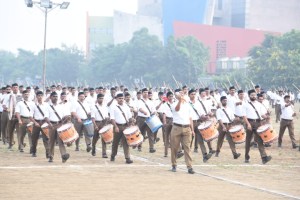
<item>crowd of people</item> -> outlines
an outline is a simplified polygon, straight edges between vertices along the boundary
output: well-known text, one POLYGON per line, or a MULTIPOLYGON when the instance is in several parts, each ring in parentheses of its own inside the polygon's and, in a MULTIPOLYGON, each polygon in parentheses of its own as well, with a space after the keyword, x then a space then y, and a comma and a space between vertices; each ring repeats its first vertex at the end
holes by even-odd
POLYGON ((170 149, 172 170, 176 173, 177 159, 184 156, 189 174, 195 173, 192 167, 192 151, 197 153, 199 148, 202 154, 203 162, 207 162, 212 156, 220 157, 225 136, 229 144, 234 159, 238 159, 242 154, 236 150, 236 144, 245 143, 244 162, 250 163, 250 147, 258 148, 263 164, 268 162, 273 158, 265 151, 269 146, 277 144, 278 148, 282 148, 282 138, 287 127, 288 129, 292 148, 300 150, 294 132, 294 117, 297 117, 294 104, 300 96, 295 97, 293 93, 284 90, 272 91, 262 91, 259 85, 247 91, 237 89, 233 86, 224 90, 205 88, 191 89, 186 86, 173 90, 165 87, 157 89, 148 88, 129 90, 125 86, 88 88, 78 87, 64 87, 60 85, 54 85, 46 88, 45 93, 37 87, 24 87, 16 83, 1 88, 0 95, 0 114, 1 118, 0 129, 0 139, 7 148, 13 150, 13 146, 17 145, 18 151, 23 152, 27 144, 23 141, 27 134, 31 157, 36 157, 38 141, 41 137, 45 150, 46 157, 49 162, 54 162, 54 149, 57 144, 60 151, 62 162, 66 162, 70 157, 65 146, 73 146, 75 151, 80 151, 80 140, 84 137, 86 151, 90 152, 92 156, 96 156, 97 145, 102 145, 101 153, 103 158, 108 158, 107 149, 107 144, 111 142, 112 146, 110 161, 114 162, 120 146, 124 149, 125 162, 129 164, 133 163, 130 154, 130 150, 145 151, 142 144, 148 140, 149 146, 149 153, 156 153, 156 143, 160 141, 158 131, 161 130, 164 147, 164 156, 168 157, 170 149), (270 119, 271 112, 275 109, 276 123, 281 123, 278 135, 273 130, 270 119), (105 134, 111 134, 111 141, 105 134), (15 131, 17 136, 17 144, 15 140, 15 131), (100 144, 96 144, 100 138, 100 144), (153 123, 156 127, 152 127, 153 123))

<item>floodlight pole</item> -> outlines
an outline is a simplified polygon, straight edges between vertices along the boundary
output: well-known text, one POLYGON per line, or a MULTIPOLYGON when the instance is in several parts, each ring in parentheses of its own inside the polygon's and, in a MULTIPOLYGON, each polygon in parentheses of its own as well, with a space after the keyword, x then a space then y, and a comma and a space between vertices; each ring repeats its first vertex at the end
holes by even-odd
POLYGON ((45 91, 46 85, 46 41, 47 25, 47 18, 48 10, 46 7, 44 12, 45 14, 45 20, 44 35, 44 42, 43 57, 43 70, 42 74, 43 72, 42 77, 43 77, 42 80, 42 86, 44 93, 46 90, 45 91))

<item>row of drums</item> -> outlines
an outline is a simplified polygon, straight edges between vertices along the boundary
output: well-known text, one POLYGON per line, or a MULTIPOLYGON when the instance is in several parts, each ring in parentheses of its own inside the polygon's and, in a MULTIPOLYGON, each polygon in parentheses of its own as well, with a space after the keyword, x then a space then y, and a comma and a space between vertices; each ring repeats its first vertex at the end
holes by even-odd
MULTIPOLYGON (((214 120, 208 120, 208 121, 201 123, 198 127, 199 131, 202 136, 204 141, 208 142, 218 138, 219 133, 218 128, 219 124, 214 120)), ((277 139, 277 137, 271 124, 266 124, 262 125, 256 130, 258 135, 260 136, 264 144, 268 144, 273 142, 273 141, 277 139)), ((245 142, 246 138, 246 132, 243 125, 233 125, 228 131, 232 139, 235 144, 241 144, 245 142)))
MULTIPOLYGON (((219 123, 214 119, 201 123, 198 127, 199 131, 202 136, 204 141, 208 142, 218 138, 219 133, 218 128, 219 123)), ((78 139, 79 135, 75 129, 73 123, 67 123, 58 128, 57 131, 58 135, 64 143, 68 145, 71 144, 78 139)), ((139 126, 130 126, 124 130, 124 134, 127 142, 129 146, 137 146, 141 144, 144 139, 138 127, 139 126)), ((257 129, 257 132, 265 144, 271 143, 278 138, 275 133, 271 124, 264 124, 257 129)), ((230 128, 229 132, 232 139, 235 144, 240 144, 245 142, 246 137, 246 133, 243 125, 235 125, 230 128)), ((98 131, 105 143, 110 144, 113 140, 113 124, 108 124, 98 131)), ((153 133, 157 132, 162 126, 162 123, 156 115, 152 115, 154 116, 149 117, 145 122, 153 133)), ((84 127, 87 132, 89 137, 94 137, 94 126, 91 120, 84 121, 84 127)), ((47 123, 44 123, 41 127, 43 133, 49 138, 49 128, 47 123)), ((27 126, 27 131, 32 134, 33 123, 29 123, 27 126)))

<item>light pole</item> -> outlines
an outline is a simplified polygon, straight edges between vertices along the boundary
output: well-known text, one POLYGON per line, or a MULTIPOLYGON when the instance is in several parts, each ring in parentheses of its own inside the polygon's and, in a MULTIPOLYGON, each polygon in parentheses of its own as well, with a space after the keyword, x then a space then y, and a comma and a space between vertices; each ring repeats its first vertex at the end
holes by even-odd
POLYGON ((62 9, 67 9, 70 3, 69 2, 55 3, 49 0, 40 0, 40 2, 38 2, 30 0, 25 0, 25 5, 26 3, 27 7, 33 7, 33 5, 36 5, 43 13, 44 11, 45 17, 44 35, 44 39, 43 58, 43 62, 42 87, 44 92, 45 92, 46 82, 46 42, 47 24, 47 17, 48 13, 59 6, 61 10, 62 9))

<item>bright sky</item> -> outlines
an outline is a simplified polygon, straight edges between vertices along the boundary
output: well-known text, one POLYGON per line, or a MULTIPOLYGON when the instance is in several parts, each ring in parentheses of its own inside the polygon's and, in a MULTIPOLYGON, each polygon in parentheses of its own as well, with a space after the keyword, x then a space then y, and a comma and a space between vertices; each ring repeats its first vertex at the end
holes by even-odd
MULTIPOLYGON (((60 47, 62 43, 69 45, 77 45, 80 49, 85 50, 86 34, 86 13, 89 12, 89 15, 98 16, 113 16, 113 10, 118 10, 130 13, 136 13, 137 7, 137 0, 65 0, 70 2, 69 8, 65 10, 57 8, 48 13, 47 38, 47 48, 56 47, 60 47)), ((5 50, 17 52, 18 47, 36 52, 43 49, 44 33, 44 14, 36 7, 29 8, 25 5, 24 0, 0 0, 0 50, 5 50)), ((63 0, 52 0, 56 3, 61 3, 63 0)))

